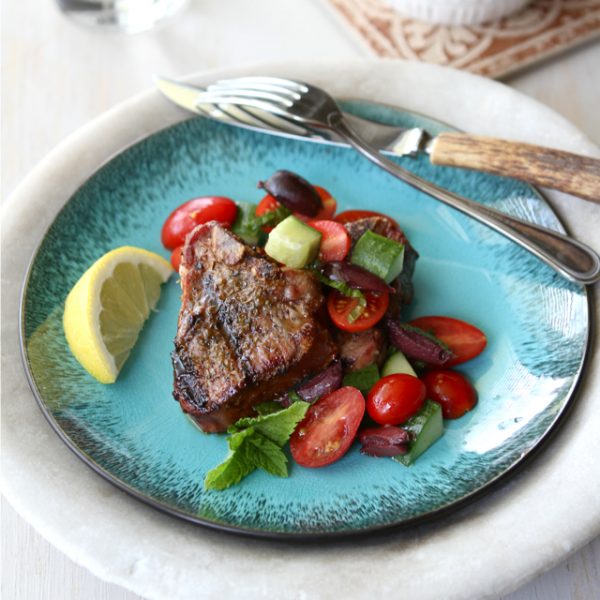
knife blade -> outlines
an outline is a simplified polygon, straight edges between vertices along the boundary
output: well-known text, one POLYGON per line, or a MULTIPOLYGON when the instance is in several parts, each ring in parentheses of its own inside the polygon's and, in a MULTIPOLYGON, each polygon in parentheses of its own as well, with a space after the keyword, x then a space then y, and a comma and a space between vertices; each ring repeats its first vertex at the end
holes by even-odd
MULTIPOLYGON (((600 160, 559 150, 524 143, 479 136, 458 132, 445 132, 433 137, 422 128, 406 129, 359 117, 346 112, 343 117, 347 125, 373 148, 382 153, 394 156, 413 156, 420 152, 426 152, 432 164, 465 168, 518 179, 528 183, 562 191, 596 203, 600 203, 600 160)), ((165 96, 183 108, 219 121, 268 132, 275 135, 347 146, 334 132, 327 130, 311 130, 308 126, 294 124, 272 113, 247 106, 215 104, 211 102, 202 102, 203 88, 156 76, 155 83, 165 96)))
MULTIPOLYGON (((301 127, 275 115, 258 109, 229 105, 218 105, 210 103, 202 103, 197 100, 206 89, 155 75, 154 81, 158 89, 169 99, 184 109, 218 121, 244 127, 249 129, 265 131, 277 136, 330 143, 348 147, 348 143, 340 139, 334 132, 313 130, 307 127, 301 127)), ((430 139, 429 133, 420 128, 405 128, 393 126, 344 112, 344 117, 353 129, 378 150, 388 155, 401 156, 413 156, 423 149, 430 139)))

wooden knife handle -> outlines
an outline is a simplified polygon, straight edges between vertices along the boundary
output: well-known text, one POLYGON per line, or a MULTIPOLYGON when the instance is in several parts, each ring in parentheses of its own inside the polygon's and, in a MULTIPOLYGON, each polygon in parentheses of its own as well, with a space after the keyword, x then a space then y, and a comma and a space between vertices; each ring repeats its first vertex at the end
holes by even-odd
POLYGON ((448 132, 439 135, 433 139, 429 148, 431 163, 438 165, 452 166, 472 169, 515 178, 534 184, 566 192, 593 202, 600 203, 600 160, 553 149, 522 143, 460 133, 448 132))

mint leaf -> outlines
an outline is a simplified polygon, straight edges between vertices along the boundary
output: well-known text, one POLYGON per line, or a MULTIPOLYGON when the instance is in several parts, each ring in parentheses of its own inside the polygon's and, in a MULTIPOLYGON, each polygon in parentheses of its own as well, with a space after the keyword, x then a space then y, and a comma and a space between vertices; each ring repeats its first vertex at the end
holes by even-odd
POLYGON ((245 202, 237 202, 238 209, 236 217, 231 229, 238 236, 247 243, 254 246, 258 244, 260 240, 262 231, 260 223, 258 221, 255 213, 256 209, 256 205, 245 202))
POLYGON ((276 225, 292 213, 284 206, 280 206, 260 216, 256 216, 256 205, 245 202, 237 202, 238 211, 235 220, 232 226, 232 231, 247 243, 254 246, 261 244, 266 236, 261 228, 266 225, 276 225))
POLYGON ((347 373, 343 378, 343 386, 349 386, 354 387, 360 390, 362 394, 366 396, 370 390, 380 378, 379 370, 377 364, 374 363, 357 371, 347 373))
POLYGON ((292 403, 297 401, 302 402, 303 400, 301 396, 294 390, 290 390, 287 394, 289 399, 292 403))
POLYGON ((230 451, 224 462, 207 473, 204 482, 205 490, 222 490, 240 482, 242 478, 253 472, 256 468, 260 468, 274 475, 287 478, 287 457, 281 449, 286 443, 298 424, 304 417, 310 405, 305 402, 296 402, 289 407, 260 417, 240 419, 228 429, 229 436, 228 443, 230 451))
POLYGON ((205 489, 222 490, 238 483, 246 476, 256 469, 256 465, 244 442, 254 434, 254 430, 250 428, 231 436, 228 440, 230 451, 225 461, 207 473, 204 482, 205 489))
POLYGON ((252 428, 281 447, 286 443, 298 424, 304 417, 310 405, 305 402, 294 402, 290 407, 264 416, 260 416, 253 418, 244 418, 239 420, 233 425, 229 427, 228 432, 235 433, 247 428, 252 428))
POLYGON ((282 405, 280 403, 273 401, 267 401, 257 405, 253 408, 259 416, 265 416, 272 413, 280 411, 282 409, 282 405))
POLYGON ((225 461, 207 473, 204 482, 204 486, 206 490, 222 490, 238 483, 246 476, 255 470, 256 466, 250 461, 246 460, 243 456, 244 453, 235 452, 228 457, 225 461))
POLYGON ((274 475, 281 477, 288 477, 287 464, 287 457, 281 448, 276 444, 267 438, 260 434, 255 434, 249 437, 245 443, 248 447, 247 450, 249 455, 256 466, 274 475))
POLYGON ((346 282, 330 279, 317 270, 312 270, 313 273, 321 283, 335 289, 343 295, 358 299, 358 303, 351 311, 348 315, 347 319, 350 324, 362 315, 366 308, 367 302, 366 298, 361 290, 351 288, 346 282))
POLYGON ((291 211, 286 207, 281 205, 276 208, 268 212, 263 215, 255 217, 260 226, 267 225, 277 225, 291 214, 291 211))
POLYGON ((253 472, 256 468, 260 468, 274 475, 287 478, 287 457, 281 448, 275 443, 250 427, 242 431, 232 434, 228 440, 230 452, 225 461, 207 473, 204 482, 205 490, 222 490, 238 483, 246 476, 253 472))
POLYGON ((235 433, 228 438, 228 445, 231 451, 235 451, 239 449, 245 439, 251 437, 256 431, 251 427, 246 429, 235 433))

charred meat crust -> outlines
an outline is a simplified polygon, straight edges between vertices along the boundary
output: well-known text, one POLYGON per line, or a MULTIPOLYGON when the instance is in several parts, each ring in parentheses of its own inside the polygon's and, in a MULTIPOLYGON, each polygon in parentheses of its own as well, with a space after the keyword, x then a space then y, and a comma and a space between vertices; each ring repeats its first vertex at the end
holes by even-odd
POLYGON ((351 333, 339 330, 335 332, 335 340, 338 346, 341 359, 345 372, 357 371, 375 363, 380 366, 385 359, 387 350, 387 343, 385 334, 380 328, 376 327, 364 331, 351 333))
POLYGON ((253 406, 281 395, 299 380, 324 368, 336 357, 336 350, 324 320, 323 295, 318 282, 310 272, 283 268, 257 250, 246 245, 232 233, 216 222, 198 226, 189 234, 183 251, 180 272, 182 287, 182 303, 172 359, 174 368, 174 396, 184 411, 192 415, 206 432, 223 431, 239 418, 251 415, 253 406))

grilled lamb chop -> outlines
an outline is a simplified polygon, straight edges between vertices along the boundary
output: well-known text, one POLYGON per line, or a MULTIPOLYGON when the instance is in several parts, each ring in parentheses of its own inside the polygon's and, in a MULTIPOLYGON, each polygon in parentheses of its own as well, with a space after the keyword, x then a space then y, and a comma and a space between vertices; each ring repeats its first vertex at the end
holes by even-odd
POLYGON ((324 320, 323 296, 319 284, 310 272, 284 268, 248 245, 214 221, 197 227, 188 236, 183 252, 180 272, 182 287, 182 304, 172 358, 175 372, 174 395, 184 411, 194 417, 205 432, 223 431, 241 417, 250 416, 254 405, 280 396, 298 381, 325 368, 336 356, 336 350, 324 320))
POLYGON ((390 304, 387 315, 395 319, 399 317, 402 306, 411 304, 413 296, 413 289, 412 278, 418 254, 414 249, 401 229, 388 218, 381 216, 369 216, 344 224, 351 238, 353 246, 367 230, 401 243, 405 246, 403 270, 397 279, 390 283, 396 289, 398 293, 390 296, 390 304))
POLYGON ((358 332, 351 333, 339 330, 335 332, 335 340, 338 345, 340 356, 345 372, 350 372, 362 369, 374 363, 381 364, 385 358, 387 346, 386 339, 383 331, 378 328, 373 328, 358 332))

